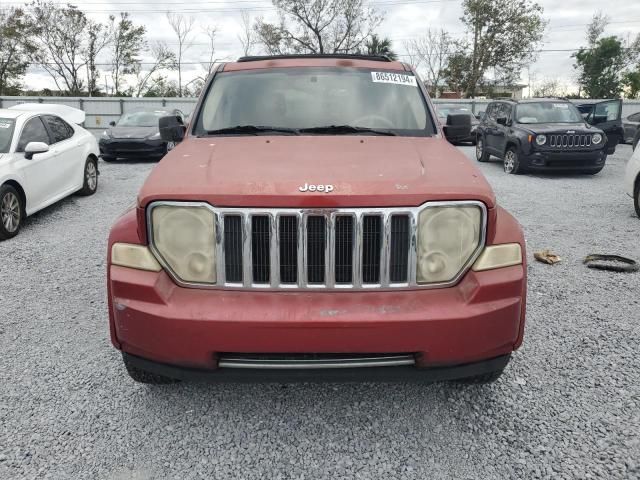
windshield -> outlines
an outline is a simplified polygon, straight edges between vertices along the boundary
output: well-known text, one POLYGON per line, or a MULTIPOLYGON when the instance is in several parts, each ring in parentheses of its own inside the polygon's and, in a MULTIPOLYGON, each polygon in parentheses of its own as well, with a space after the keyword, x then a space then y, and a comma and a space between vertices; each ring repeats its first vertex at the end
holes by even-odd
MULTIPOLYGON (((194 130, 196 136, 240 126, 256 126, 298 130, 332 126, 358 127, 362 130, 348 128, 311 131, 302 134, 365 134, 364 129, 375 129, 405 136, 426 136, 434 133, 425 102, 417 83, 418 79, 411 74, 390 72, 376 72, 371 70, 338 68, 282 68, 265 71, 245 71, 220 73, 216 77, 206 96, 194 130)), ((286 133, 269 131, 269 134, 286 133)))
POLYGON ((14 128, 15 121, 12 119, 0 118, 0 153, 7 153, 10 147, 14 128))
POLYGON ((530 103, 524 103, 517 106, 515 115, 517 123, 530 124, 555 123, 579 123, 583 122, 582 116, 574 105, 568 102, 534 102, 530 103))
POLYGON ((139 112, 127 113, 122 116, 117 123, 117 127, 157 127, 158 125, 159 118, 170 115, 169 112, 163 111, 149 111, 145 112, 139 112))

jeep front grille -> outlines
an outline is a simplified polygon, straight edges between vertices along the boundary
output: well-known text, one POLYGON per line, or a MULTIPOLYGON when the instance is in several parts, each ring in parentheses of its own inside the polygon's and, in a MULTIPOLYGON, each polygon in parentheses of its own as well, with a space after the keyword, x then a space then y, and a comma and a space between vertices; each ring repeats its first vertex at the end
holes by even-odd
MULTIPOLYGON (((373 289, 428 288, 447 286, 456 282, 459 277, 445 284, 418 285, 416 281, 416 248, 418 215, 423 208, 469 204, 478 205, 482 212, 482 242, 461 275, 477 257, 484 243, 486 224, 486 209, 481 202, 472 201, 429 202, 417 208, 271 209, 216 208, 207 205, 216 217, 216 247, 217 277, 215 285, 187 284, 174 277, 180 285, 204 288, 295 290, 300 289, 373 289)), ((147 209, 149 223, 152 209, 159 205, 194 205, 188 202, 156 202, 147 209)))
POLYGON ((590 147, 592 136, 589 134, 549 134, 547 137, 549 146, 555 148, 573 148, 590 147))

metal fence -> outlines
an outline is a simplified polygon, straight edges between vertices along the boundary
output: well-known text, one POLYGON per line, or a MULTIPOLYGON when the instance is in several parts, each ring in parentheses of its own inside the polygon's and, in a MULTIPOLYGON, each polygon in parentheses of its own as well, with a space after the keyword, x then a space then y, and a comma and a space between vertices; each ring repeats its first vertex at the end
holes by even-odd
MULTIPOLYGON (((84 127, 90 130, 99 130, 108 126, 109 122, 116 120, 124 113, 144 109, 178 109, 188 115, 196 105, 197 98, 145 98, 115 97, 38 97, 14 96, 12 97, 0 97, 0 109, 23 103, 48 103, 68 105, 85 111, 86 117, 84 127)), ((491 100, 487 99, 433 99, 434 104, 457 104, 471 109, 473 113, 484 111, 491 100)), ((640 112, 640 100, 624 100, 622 114, 623 118, 635 112, 640 112)), ((573 102, 580 103, 579 99, 573 102)))

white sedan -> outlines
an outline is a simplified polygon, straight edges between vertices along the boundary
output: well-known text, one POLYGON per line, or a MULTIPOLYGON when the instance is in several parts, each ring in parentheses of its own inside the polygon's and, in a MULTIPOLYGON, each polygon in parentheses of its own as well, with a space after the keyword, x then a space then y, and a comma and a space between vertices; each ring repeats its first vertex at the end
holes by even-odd
POLYGON ((99 150, 95 137, 78 125, 84 121, 85 114, 80 110, 61 105, 23 104, 0 110, 0 241, 16 236, 26 217, 75 192, 81 195, 92 195, 96 191, 98 183, 98 160, 99 150))
POLYGON ((636 212, 639 218, 640 216, 640 133, 639 131, 633 143, 634 150, 632 156, 628 162, 626 171, 625 182, 626 191, 633 199, 636 212))

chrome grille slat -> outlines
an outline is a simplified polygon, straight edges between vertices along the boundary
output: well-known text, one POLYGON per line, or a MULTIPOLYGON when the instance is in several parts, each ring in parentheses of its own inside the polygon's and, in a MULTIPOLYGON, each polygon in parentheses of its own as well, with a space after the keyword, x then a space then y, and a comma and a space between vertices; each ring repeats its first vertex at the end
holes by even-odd
MULTIPOLYGON (((480 253, 486 237, 487 209, 481 202, 471 201, 429 202, 419 207, 401 208, 335 208, 313 209, 269 208, 218 208, 195 202, 159 202, 151 203, 147 210, 150 227, 151 210, 157 205, 190 205, 205 206, 211 210, 215 218, 216 264, 217 278, 215 284, 206 285, 184 282, 177 278, 163 262, 165 269, 179 285, 192 288, 281 290, 310 289, 337 290, 360 290, 426 288, 437 288, 455 284, 467 270, 480 253), (482 210, 482 234, 480 246, 453 281, 439 284, 421 285, 416 283, 417 228, 420 211, 426 208, 475 204, 482 210)), ((157 254, 153 241, 153 230, 149 227, 148 232, 151 249, 157 254)))

